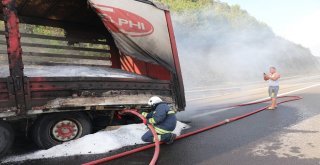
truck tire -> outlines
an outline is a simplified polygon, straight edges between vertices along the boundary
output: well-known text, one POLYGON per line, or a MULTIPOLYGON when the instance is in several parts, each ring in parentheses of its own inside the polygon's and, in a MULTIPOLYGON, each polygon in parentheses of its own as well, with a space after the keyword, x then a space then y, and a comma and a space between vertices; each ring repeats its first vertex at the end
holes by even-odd
POLYGON ((32 139, 40 148, 47 149, 59 144, 72 140, 77 139, 86 135, 92 133, 92 124, 90 118, 86 114, 79 112, 74 112, 72 113, 63 113, 47 114, 42 116, 38 119, 33 126, 32 131, 32 139))
POLYGON ((10 124, 7 123, 1 120, 0 121, 0 157, 4 156, 7 152, 12 146, 14 139, 14 132, 10 124))

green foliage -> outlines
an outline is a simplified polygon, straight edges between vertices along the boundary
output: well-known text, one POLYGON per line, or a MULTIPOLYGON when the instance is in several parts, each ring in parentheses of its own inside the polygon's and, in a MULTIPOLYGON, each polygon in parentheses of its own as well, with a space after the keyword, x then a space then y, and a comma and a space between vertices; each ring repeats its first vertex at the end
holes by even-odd
POLYGON ((214 3, 213 2, 212 0, 159 0, 159 2, 161 2, 170 6, 171 10, 175 11, 180 12, 187 10, 195 10, 205 8, 210 6, 214 3))
POLYGON ((226 3, 221 2, 217 0, 158 0, 161 2, 170 6, 170 10, 176 13, 181 14, 188 14, 190 17, 191 22, 193 22, 193 24, 197 24, 196 19, 198 13, 202 11, 208 11, 213 12, 216 16, 216 18, 221 18, 220 19, 220 20, 228 22, 232 27, 237 29, 246 28, 256 27, 263 28, 268 28, 267 25, 258 21, 253 17, 245 10, 241 9, 239 5, 233 5, 231 6, 226 3))
POLYGON ((65 33, 63 29, 59 28, 51 27, 48 26, 34 25, 20 24, 21 27, 19 28, 23 31, 28 32, 26 33, 37 34, 45 35, 56 36, 64 36, 64 32, 65 33))

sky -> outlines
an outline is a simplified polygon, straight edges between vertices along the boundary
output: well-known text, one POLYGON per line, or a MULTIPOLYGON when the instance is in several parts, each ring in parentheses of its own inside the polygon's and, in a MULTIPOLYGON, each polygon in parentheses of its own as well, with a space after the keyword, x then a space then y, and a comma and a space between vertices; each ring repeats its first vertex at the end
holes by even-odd
POLYGON ((256 19, 269 25, 277 35, 283 37, 287 39, 310 49, 313 55, 320 56, 320 0, 219 0, 222 2, 226 2, 231 5, 239 4, 242 9, 248 10, 249 14, 255 17, 256 19))

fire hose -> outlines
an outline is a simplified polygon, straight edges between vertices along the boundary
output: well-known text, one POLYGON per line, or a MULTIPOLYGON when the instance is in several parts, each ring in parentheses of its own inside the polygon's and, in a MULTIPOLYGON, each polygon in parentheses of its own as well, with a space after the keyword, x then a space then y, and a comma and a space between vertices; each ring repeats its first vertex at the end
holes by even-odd
MULTIPOLYGON (((148 124, 149 129, 151 130, 153 134, 155 139, 155 143, 150 144, 130 150, 122 153, 107 157, 83 164, 84 165, 94 165, 103 163, 116 159, 132 154, 138 152, 149 149, 150 148, 155 147, 155 151, 152 159, 150 163, 150 165, 154 165, 156 162, 158 158, 160 150, 160 144, 163 144, 163 142, 159 142, 157 135, 152 125, 148 124)), ((207 131, 214 128, 224 125, 231 122, 239 120, 257 113, 265 110, 270 106, 266 106, 251 112, 231 118, 227 119, 224 120, 209 126, 178 136, 175 140, 178 140, 184 138, 207 131)), ((272 100, 270 99, 265 99, 265 100, 247 103, 243 104, 239 104, 226 107, 226 108, 230 108, 246 106, 262 103, 272 100)), ((288 98, 288 99, 277 103, 277 105, 287 102, 289 102, 302 99, 302 97, 296 96, 281 96, 277 98, 288 98)), ((137 116, 142 119, 144 124, 146 124, 146 119, 140 114, 134 110, 124 110, 121 112, 126 113, 131 113, 137 116)))

